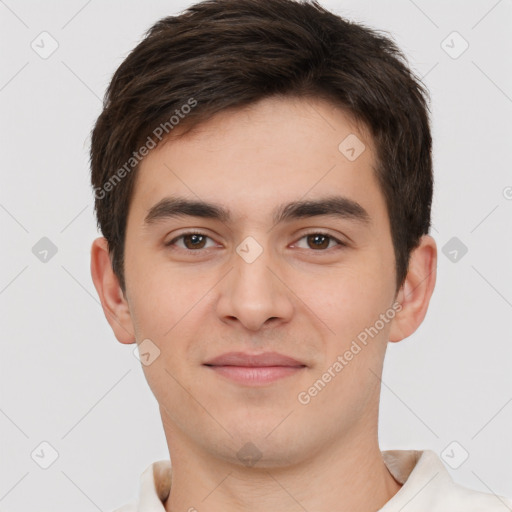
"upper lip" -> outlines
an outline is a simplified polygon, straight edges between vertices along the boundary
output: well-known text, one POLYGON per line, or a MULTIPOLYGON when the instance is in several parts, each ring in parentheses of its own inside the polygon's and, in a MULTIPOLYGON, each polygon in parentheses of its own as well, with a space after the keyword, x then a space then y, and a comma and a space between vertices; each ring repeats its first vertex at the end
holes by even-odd
POLYGON ((229 352, 220 355, 204 363, 205 365, 216 366, 233 366, 256 367, 282 366, 295 367, 306 366, 306 365, 290 357, 274 352, 267 352, 259 354, 252 354, 241 352, 229 352))

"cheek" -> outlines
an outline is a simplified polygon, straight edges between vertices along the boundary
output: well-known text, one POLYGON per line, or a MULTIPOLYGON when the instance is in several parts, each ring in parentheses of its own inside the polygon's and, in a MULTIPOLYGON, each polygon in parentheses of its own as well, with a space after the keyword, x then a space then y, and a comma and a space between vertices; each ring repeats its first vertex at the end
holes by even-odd
POLYGON ((174 332, 174 327, 186 322, 186 318, 192 311, 209 289, 208 283, 199 278, 197 271, 184 272, 174 267, 167 261, 162 261, 153 254, 142 251, 132 250, 130 257, 126 257, 126 280, 130 298, 131 313, 140 335, 144 337, 159 339, 163 340, 174 332))
POLYGON ((335 379, 337 383, 332 386, 340 396, 340 400, 348 400, 345 392, 359 394, 358 387, 373 383, 374 376, 368 369, 378 374, 383 354, 386 348, 390 323, 380 320, 380 315, 384 313, 391 307, 392 297, 390 285, 393 277, 387 278, 383 275, 376 275, 377 264, 367 261, 359 267, 354 266, 331 274, 329 280, 315 288, 314 294, 310 293, 306 302, 324 324, 320 327, 326 334, 322 341, 324 357, 319 369, 320 373, 334 364, 339 356, 343 357, 343 378, 335 379))
POLYGON ((381 271, 380 265, 367 259, 361 259, 357 264, 334 269, 323 277, 318 276, 302 291, 301 296, 307 297, 306 304, 339 336, 353 334, 354 330, 360 329, 375 321, 388 305, 388 297, 391 297, 389 279, 385 279, 381 271))
POLYGON ((200 299, 205 293, 184 284, 180 281, 169 277, 167 280, 159 279, 148 280, 138 286, 132 312, 135 317, 138 327, 142 330, 141 334, 145 337, 153 338, 161 343, 166 343, 176 334, 182 331, 194 314, 194 309, 198 307, 200 299))

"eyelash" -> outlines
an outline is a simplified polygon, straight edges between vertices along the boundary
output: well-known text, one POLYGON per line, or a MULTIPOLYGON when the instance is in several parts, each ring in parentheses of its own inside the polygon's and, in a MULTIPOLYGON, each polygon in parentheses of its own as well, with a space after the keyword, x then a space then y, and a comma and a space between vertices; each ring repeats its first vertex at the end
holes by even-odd
MULTIPOLYGON (((338 244, 338 248, 347 247, 347 244, 336 238, 328 233, 320 231, 312 231, 303 234, 298 240, 301 240, 306 237, 312 235, 320 235, 328 238, 334 241, 338 244)), ((200 231, 189 231, 179 235, 170 241, 164 244, 167 247, 171 247, 179 240, 186 236, 191 235, 197 235, 205 237, 211 239, 208 235, 200 231)), ((208 249, 201 249, 193 250, 179 247, 178 249, 191 253, 197 252, 198 253, 203 252, 208 249)), ((334 246, 333 248, 320 250, 316 251, 312 249, 310 250, 317 253, 326 252, 335 248, 334 246)))

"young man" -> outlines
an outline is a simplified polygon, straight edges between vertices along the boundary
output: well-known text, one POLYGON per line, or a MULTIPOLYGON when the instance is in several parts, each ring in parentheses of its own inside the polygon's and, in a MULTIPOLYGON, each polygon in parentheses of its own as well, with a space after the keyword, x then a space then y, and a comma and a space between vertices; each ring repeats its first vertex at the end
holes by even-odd
POLYGON ((512 504, 507 498, 469 490, 454 483, 436 453, 429 450, 380 451, 377 432, 381 374, 387 345, 410 336, 423 321, 435 285, 437 250, 429 231, 433 183, 429 121, 425 91, 392 41, 362 26, 343 20, 316 4, 285 0, 212 0, 194 5, 181 15, 160 20, 118 68, 107 91, 105 105, 92 134, 91 160, 98 224, 104 236, 92 244, 91 273, 107 319, 120 343, 138 343, 145 376, 158 402, 171 460, 155 462, 142 475, 138 503, 119 509, 125 511, 338 511, 433 512, 506 511, 512 504))

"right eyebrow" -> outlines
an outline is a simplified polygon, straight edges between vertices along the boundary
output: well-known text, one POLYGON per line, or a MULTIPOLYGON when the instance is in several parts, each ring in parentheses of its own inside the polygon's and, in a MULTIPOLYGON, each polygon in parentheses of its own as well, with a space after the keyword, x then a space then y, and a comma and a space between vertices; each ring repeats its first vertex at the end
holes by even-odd
POLYGON ((226 223, 230 218, 230 212, 220 205, 216 205, 202 201, 191 200, 184 198, 174 197, 165 197, 149 209, 147 214, 144 220, 144 224, 150 225, 160 220, 186 216, 192 216, 204 218, 216 219, 226 223))

